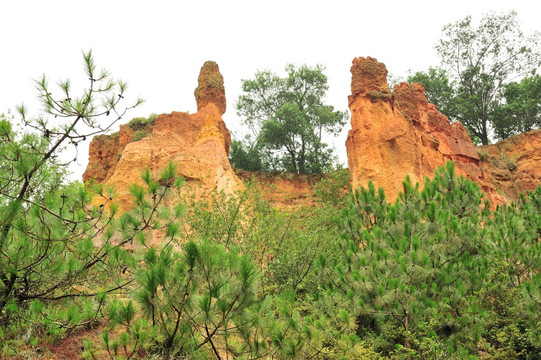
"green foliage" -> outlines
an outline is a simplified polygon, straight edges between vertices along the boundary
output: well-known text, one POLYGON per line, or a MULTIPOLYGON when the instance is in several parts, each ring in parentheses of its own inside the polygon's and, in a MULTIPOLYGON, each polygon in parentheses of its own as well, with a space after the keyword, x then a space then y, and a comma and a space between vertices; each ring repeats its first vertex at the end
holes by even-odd
MULTIPOLYGON (((308 292, 317 290, 317 277, 312 272, 316 258, 322 254, 333 259, 330 243, 336 231, 336 225, 324 217, 313 220, 304 231, 300 226, 306 223, 297 216, 284 214, 272 208, 249 183, 246 191, 231 195, 213 191, 202 198, 188 200, 187 206, 176 207, 173 212, 167 198, 162 197, 158 183, 148 170, 141 174, 146 186, 133 187, 132 191, 137 207, 131 212, 120 218, 116 227, 122 238, 136 238, 144 248, 149 245, 146 239, 152 234, 147 229, 161 229, 167 233, 159 247, 149 247, 135 252, 136 261, 129 265, 126 274, 133 274, 139 289, 131 293, 131 300, 112 303, 109 308, 110 328, 104 335, 101 347, 86 346, 87 357, 99 358, 100 351, 106 351, 112 358, 129 357, 141 351, 164 356, 196 356, 220 358, 225 352, 237 358, 252 358, 258 356, 298 357, 302 358, 323 353, 344 354, 349 348, 361 353, 371 353, 354 338, 345 337, 344 331, 351 328, 352 320, 343 313, 333 318, 342 331, 334 332, 313 322, 317 313, 305 320, 298 308, 298 299, 308 292), (331 340, 337 334, 341 336, 337 341, 331 340), (184 244, 181 251, 177 250, 180 243, 184 244), (320 231, 332 227, 333 231, 320 231)), ((168 184, 167 174, 174 178, 175 170, 171 164, 165 171, 159 183, 168 184)))
POLYGON ((504 139, 512 135, 541 128, 541 76, 537 75, 523 78, 520 82, 512 82, 506 85, 504 89, 501 104, 495 108, 494 123, 495 136, 499 139, 504 139))
POLYGON ((288 289, 297 293, 304 292, 317 288, 317 279, 313 272, 314 262, 322 254, 332 257, 331 253, 335 252, 337 243, 335 238, 336 228, 333 218, 337 211, 326 209, 304 209, 299 213, 288 214, 273 207, 254 182, 247 182, 245 190, 237 193, 233 196, 215 191, 208 193, 203 197, 188 201, 187 206, 190 215, 186 217, 183 227, 190 230, 181 234, 182 241, 197 241, 197 239, 211 239, 215 242, 223 244, 227 248, 238 245, 242 252, 249 255, 263 276, 263 292, 268 293, 276 293, 288 289))
POLYGON ((531 76, 539 67, 541 56, 538 34, 526 35, 522 33, 516 12, 501 15, 490 13, 483 17, 478 26, 474 25, 470 16, 444 27, 442 36, 436 47, 441 60, 442 69, 429 69, 428 73, 418 73, 410 78, 415 81, 419 81, 425 85, 428 98, 434 101, 441 111, 453 121, 460 121, 466 126, 472 137, 483 144, 488 144, 493 130, 496 137, 501 138, 538 126, 539 98, 536 88, 537 77, 533 77, 518 84, 511 82, 518 77, 531 76))
POLYGON ((250 137, 247 135, 244 142, 232 139, 229 157, 232 168, 241 169, 249 171, 268 171, 268 163, 263 158, 261 150, 251 144, 250 137))
POLYGON ((321 279, 314 270, 318 259, 323 256, 331 261, 338 256, 339 244, 335 235, 338 230, 334 218, 336 213, 335 209, 324 208, 311 211, 305 208, 304 216, 297 214, 291 216, 281 237, 276 240, 270 249, 272 255, 268 264, 268 281, 279 292, 286 290, 294 291, 299 296, 317 291, 321 279))
POLYGON ((140 130, 143 130, 149 126, 150 126, 154 125, 155 119, 156 119, 158 115, 154 113, 153 113, 146 118, 144 117, 137 117, 133 118, 129 121, 127 125, 136 132, 140 130))
POLYGON ((138 141, 149 136, 151 129, 155 122, 157 115, 153 113, 147 117, 149 118, 141 117, 136 117, 131 119, 127 124, 134 131, 133 141, 138 141))
MULTIPOLYGON (((4 340, 20 333, 18 342, 7 341, 2 353, 9 354, 24 343, 33 346, 43 339, 53 340, 66 335, 75 324, 95 324, 103 312, 110 321, 101 334, 101 344, 86 342, 84 356, 89 359, 128 359, 142 356, 172 358, 247 358, 262 357, 332 359, 425 358, 442 359, 480 356, 487 359, 534 358, 541 353, 538 330, 541 299, 539 245, 541 233, 541 188, 522 197, 519 202, 488 211, 477 185, 455 174, 452 164, 438 170, 432 180, 426 180, 422 190, 405 179, 404 192, 394 204, 388 203, 382 190, 377 191, 372 184, 347 198, 349 175, 341 170, 330 174, 313 190, 321 205, 292 215, 273 209, 253 182, 245 190, 229 195, 214 190, 199 199, 182 190, 184 182, 172 163, 156 175, 145 169, 141 175, 144 186, 132 186, 135 209, 111 220, 103 239, 117 239, 100 250, 109 252, 99 269, 109 272, 100 279, 92 276, 92 285, 103 284, 100 292, 92 296, 59 301, 7 302, 4 312, 10 316, 10 325, 1 327, 4 340), (105 296, 112 281, 125 291, 114 298, 105 296), (25 333, 28 320, 41 325, 25 333), (159 245, 152 241, 157 231, 161 235, 159 245), (134 243, 130 251, 123 250, 124 245, 134 243), (337 239, 341 227, 344 242, 337 239), (340 224, 334 221, 340 213, 340 224)), ((110 197, 102 188, 97 190, 103 197, 110 197)))
POLYGON ((332 106, 324 105, 323 100, 328 89, 327 78, 323 73, 323 67, 319 65, 313 68, 304 65, 298 68, 289 64, 286 68, 287 77, 282 78, 273 73, 266 71, 257 72, 254 80, 244 80, 242 86, 244 94, 240 96, 237 105, 237 111, 251 131, 254 138, 248 139, 243 152, 237 151, 231 155, 232 162, 240 166, 251 165, 244 156, 259 153, 256 162, 263 162, 263 168, 299 173, 321 173, 328 169, 335 160, 332 152, 322 140, 324 133, 335 135, 340 131, 347 118, 347 114, 336 110, 332 106))
POLYGON ((536 325, 528 326, 528 319, 530 315, 523 308, 524 303, 518 299, 524 300, 521 293, 521 289, 509 280, 508 268, 512 264, 503 260, 496 260, 488 276, 488 286, 477 294, 481 300, 483 308, 487 311, 490 320, 487 324, 485 334, 479 345, 482 352, 487 353, 482 359, 530 359, 539 357, 541 353, 541 348, 535 344, 536 334, 536 325))
POLYGON ((418 324, 435 318, 440 320, 440 326, 456 328, 449 340, 459 336, 461 331, 480 332, 472 325, 482 323, 483 312, 475 309, 475 292, 483 281, 486 265, 476 256, 482 246, 483 230, 480 224, 482 220, 480 187, 470 181, 456 176, 452 164, 445 169, 439 169, 433 180, 426 180, 422 191, 406 179, 400 199, 392 205, 385 202, 381 192, 377 193, 370 183, 368 189, 357 191, 349 209, 344 209, 342 223, 348 244, 345 261, 334 269, 336 279, 329 286, 356 300, 361 305, 360 314, 373 316, 377 319, 387 318, 401 328, 404 346, 409 351, 412 345, 412 338, 416 340, 418 324))
POLYGON ((343 208, 341 219, 344 240, 342 261, 320 260, 320 271, 328 276, 328 280, 323 282, 326 290, 357 320, 358 328, 356 332, 376 350, 392 358, 464 358, 487 354, 482 358, 534 358, 539 352, 538 332, 539 322, 539 287, 536 281, 540 272, 541 204, 541 188, 523 197, 518 203, 499 207, 491 213, 489 204, 483 203, 478 185, 455 174, 452 162, 439 169, 432 180, 426 179, 422 190, 405 179, 403 192, 394 204, 387 203, 382 190, 377 191, 372 184, 355 192, 348 207, 343 208))
MULTIPOLYGON (((79 183, 66 184, 65 179, 67 162, 59 159, 60 152, 68 146, 75 147, 89 136, 104 131, 98 121, 112 113, 116 115, 109 126, 119 120, 128 108, 121 112, 120 104, 127 86, 123 81, 114 82, 106 70, 97 72, 90 50, 83 54, 85 70, 90 82, 79 98, 74 96, 69 80, 58 82, 60 97, 54 99, 45 77, 35 82, 45 115, 29 119, 24 105, 17 107, 24 127, 19 129, 13 125, 12 119, 2 116, 0 120, 0 195, 0 325, 10 324, 2 332, 2 341, 8 348, 22 338, 19 331, 26 328, 28 334, 44 332, 56 336, 75 327, 92 323, 100 314, 104 300, 101 295, 126 286, 121 281, 111 286, 109 275, 116 274, 126 259, 118 244, 112 243, 108 228, 117 210, 114 205, 107 209, 90 205, 91 192, 79 183), (114 260, 107 256, 114 248, 117 254, 114 260)), ((143 101, 138 99, 134 107, 143 101)), ((30 344, 36 344, 33 336, 30 344)))
MULTIPOLYGON (((98 343, 85 340, 83 356, 88 359, 180 358, 199 359, 217 358, 406 359, 533 359, 541 357, 541 187, 524 195, 515 203, 502 205, 491 211, 477 184, 456 175, 451 163, 437 170, 433 179, 426 179, 423 188, 406 178, 403 192, 392 205, 372 183, 350 196, 350 174, 343 169, 325 175, 313 189, 315 205, 290 213, 274 208, 255 182, 247 183, 245 189, 228 194, 214 189, 203 194, 190 192, 173 162, 157 173, 145 168, 139 183, 130 187, 134 208, 118 216, 114 191, 99 185, 93 190, 64 180, 64 168, 55 157, 64 140, 76 144, 84 139, 77 121, 97 126, 94 117, 108 112, 84 109, 89 99, 53 101, 48 92, 41 95, 48 110, 55 115, 56 107, 76 120, 54 127, 42 118, 27 122, 33 131, 20 132, 9 115, 0 117, 0 331, 0 357, 17 355, 25 347, 34 358, 42 344, 70 336, 75 329, 91 329, 105 319, 98 343)), ((107 90, 108 83, 100 88, 91 57, 84 56, 92 86, 107 90)), ((137 131, 145 131, 150 122, 136 120, 137 131)), ((435 71, 432 76, 445 85, 445 74, 435 71)))
POLYGON ((499 251, 493 254, 498 258, 508 264, 510 280, 514 285, 518 286, 523 282, 531 279, 541 268, 541 243, 538 241, 541 235, 541 189, 537 188, 535 192, 531 192, 525 196, 523 194, 518 202, 508 205, 504 205, 494 212, 492 221, 487 226, 491 239, 494 245, 499 251))
POLYGON ((189 210, 189 216, 185 217, 183 227, 192 230, 183 232, 182 237, 183 241, 195 241, 199 239, 211 239, 215 242, 223 244, 227 248, 234 246, 241 247, 242 252, 250 254, 251 258, 262 267, 266 260, 265 255, 277 235, 286 229, 289 216, 274 209, 259 191, 254 181, 245 184, 246 188, 233 194, 226 194, 215 189, 201 196, 186 196, 186 206, 189 210))
MULTIPOLYGON (((180 349, 185 352, 191 346, 195 350, 206 344, 215 350, 214 337, 218 331, 225 340, 226 348, 232 347, 226 340, 247 332, 259 316, 259 311, 249 310, 256 302, 257 274, 253 265, 247 257, 241 255, 233 248, 226 253, 224 247, 213 244, 203 244, 187 243, 184 248, 184 261, 175 260, 168 247, 157 257, 150 249, 145 258, 145 266, 138 274, 139 281, 144 286, 135 296, 145 312, 158 327, 160 333, 165 335, 164 347, 180 349)), ((264 305, 257 310, 265 311, 264 305)))
POLYGON ((351 192, 351 175, 347 169, 340 169, 331 172, 322 179, 318 183, 314 185, 313 190, 314 197, 322 204, 326 204, 338 207, 344 206, 347 204, 348 196, 351 192))
POLYGON ((516 297, 509 301, 526 308, 526 313, 522 308, 512 315, 512 323, 522 330, 521 336, 524 336, 524 332, 528 333, 529 346, 539 352, 541 348, 540 334, 541 318, 541 288, 539 280, 541 276, 541 186, 533 192, 529 192, 521 197, 517 203, 501 207, 494 213, 493 221, 488 226, 494 247, 493 257, 505 266, 505 288, 511 289, 507 293, 515 293, 516 297), (521 303, 517 303, 517 298, 521 299, 521 303))
POLYGON ((119 337, 111 337, 107 329, 103 335, 104 346, 109 354, 113 351, 117 356, 119 346, 113 344, 121 344, 128 358, 142 348, 169 355, 187 355, 202 351, 207 346, 206 354, 217 351, 217 346, 224 346, 229 352, 235 350, 237 355, 250 351, 248 346, 244 348, 235 346, 239 340, 251 341, 245 337, 256 324, 261 312, 267 310, 268 302, 256 303, 257 272, 247 256, 241 255, 234 248, 226 252, 222 245, 208 243, 198 244, 190 242, 183 245, 183 252, 174 251, 170 245, 158 251, 154 247, 143 252, 143 264, 139 265, 135 271, 135 277, 140 288, 132 294, 139 307, 137 308, 131 300, 125 303, 113 302, 109 309, 112 329, 120 325, 123 329, 119 337), (136 316, 138 309, 142 312, 143 318, 136 316))
POLYGON ((135 140, 133 141, 138 141, 149 136, 150 134, 145 130, 137 130, 134 134, 133 139, 135 140))

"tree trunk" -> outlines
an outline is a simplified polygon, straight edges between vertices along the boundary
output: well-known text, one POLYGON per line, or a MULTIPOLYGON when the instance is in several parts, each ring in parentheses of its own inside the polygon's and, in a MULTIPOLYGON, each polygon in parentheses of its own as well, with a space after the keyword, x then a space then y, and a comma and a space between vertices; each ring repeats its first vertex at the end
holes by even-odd
POLYGON ((489 144, 488 137, 486 133, 486 132, 482 134, 481 133, 481 137, 480 135, 479 137, 481 141, 482 145, 487 145, 489 144))
POLYGON ((487 145, 489 144, 488 137, 488 130, 487 126, 488 120, 488 116, 486 112, 486 110, 483 111, 482 126, 482 133, 480 137, 480 139, 482 143, 482 145, 487 145))
POLYGON ((405 347, 408 351, 410 348, 410 344, 408 330, 409 332, 409 309, 406 309, 405 314, 404 325, 406 333, 405 336, 405 347))

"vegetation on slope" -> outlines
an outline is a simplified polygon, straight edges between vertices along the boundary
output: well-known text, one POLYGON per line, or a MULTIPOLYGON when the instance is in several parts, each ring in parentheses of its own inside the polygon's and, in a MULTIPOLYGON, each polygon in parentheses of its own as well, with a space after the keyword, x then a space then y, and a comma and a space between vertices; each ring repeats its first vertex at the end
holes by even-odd
MULTIPOLYGON (((386 202, 384 192, 371 185, 347 196, 348 179, 337 173, 316 186, 321 206, 288 215, 271 207, 252 186, 233 197, 213 191, 202 201, 187 196, 179 203, 183 180, 176 177, 173 163, 155 180, 147 170, 142 176, 146 186, 131 188, 137 204, 134 211, 120 215, 103 212, 100 234, 107 247, 88 240, 86 233, 70 233, 71 226, 55 225, 72 237, 58 237, 68 259, 60 271, 77 272, 81 263, 72 259, 69 248, 88 254, 99 253, 103 267, 99 273, 81 273, 62 295, 35 300, 12 296, 2 313, 3 355, 13 354, 23 346, 39 348, 43 342, 68 337, 72 330, 106 321, 99 342, 85 341, 85 358, 144 358, 156 355, 167 358, 339 358, 483 358, 487 359, 534 358, 541 353, 538 330, 541 300, 540 277, 541 189, 523 196, 519 202, 490 211, 477 184, 456 175, 451 162, 421 187, 404 180, 404 191, 394 205, 386 202), (161 234, 159 243, 152 240, 155 234, 161 234)), ((43 287, 54 285, 55 277, 40 279, 43 287)), ((12 237, 22 239, 24 234, 12 232, 12 237)), ((102 188, 97 193, 108 197, 102 188)))

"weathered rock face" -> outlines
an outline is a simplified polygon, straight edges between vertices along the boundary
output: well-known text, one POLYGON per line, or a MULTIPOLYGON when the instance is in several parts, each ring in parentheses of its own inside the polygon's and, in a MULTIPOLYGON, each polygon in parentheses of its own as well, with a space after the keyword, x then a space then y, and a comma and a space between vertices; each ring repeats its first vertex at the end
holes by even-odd
POLYGON ((349 101, 352 128, 349 132, 346 143, 349 169, 352 177, 352 184, 354 188, 366 185, 370 179, 379 187, 383 187, 390 198, 395 198, 402 187, 401 182, 406 174, 410 174, 414 181, 419 181, 422 177, 420 154, 413 126, 405 118, 399 110, 394 108, 395 102, 386 81, 387 71, 384 65, 371 58, 355 58, 351 69, 352 75, 351 94, 349 101))
POLYGON ((395 86, 393 96, 406 119, 411 121, 415 129, 421 136, 423 140, 423 146, 436 150, 443 156, 445 161, 452 160, 458 163, 478 163, 479 157, 471 138, 466 129, 459 121, 451 125, 446 116, 438 112, 435 105, 428 103, 425 94, 423 85, 416 83, 410 84, 406 83, 402 83, 395 86))
POLYGON ((94 137, 89 147, 89 163, 85 172, 83 175, 83 181, 86 182, 92 179, 99 183, 103 182, 109 179, 113 174, 121 154, 128 143, 133 141, 134 130, 125 125, 120 125, 119 132, 111 135, 101 135, 94 137))
POLYGON ((218 111, 222 114, 226 112, 226 103, 223 77, 219 71, 218 65, 212 61, 206 61, 201 70, 198 79, 198 85, 194 93, 196 100, 198 112, 205 108, 204 107, 210 103, 212 103, 218 107, 218 111))
POLYGON ((225 108, 225 94, 223 90, 223 79, 215 62, 206 62, 201 71, 196 96, 198 112, 194 114, 179 112, 159 115, 155 120, 150 136, 134 142, 129 141, 134 137, 120 134, 94 140, 91 144, 91 157, 85 176, 85 180, 92 178, 115 186, 118 193, 116 199, 123 209, 129 209, 131 202, 128 187, 134 183, 141 183, 140 174, 143 169, 149 168, 155 175, 171 161, 176 164, 178 173, 186 178, 188 182, 201 189, 214 187, 229 193, 241 184, 232 169, 227 158, 231 139, 230 134, 222 118, 225 108), (101 153, 98 157, 92 155, 101 153), (115 164, 115 157, 119 160, 115 164))
POLYGON ((468 133, 460 123, 450 124, 447 118, 436 110, 435 106, 427 102, 422 84, 403 83, 396 85, 392 94, 387 84, 387 69, 374 58, 361 58, 353 59, 352 71, 352 94, 349 98, 352 128, 349 132, 346 144, 353 187, 365 186, 371 179, 377 187, 383 187, 389 200, 394 201, 403 188, 402 182, 408 174, 412 181, 422 183, 423 178, 432 176, 435 169, 449 160, 454 160, 458 174, 465 175, 479 183, 490 199, 498 203, 504 200, 488 181, 479 164, 480 159, 468 133))
MULTIPOLYGON (((346 144, 353 187, 365 186, 370 179, 379 187, 383 187, 392 202, 403 189, 402 182, 408 174, 414 182, 422 182, 424 178, 432 176, 435 169, 449 160, 454 161, 457 172, 479 183, 482 189, 495 204, 518 199, 518 194, 541 185, 541 130, 518 135, 497 144, 475 148, 465 128, 459 123, 452 124, 425 98, 423 85, 403 83, 396 85, 391 93, 387 83, 385 65, 372 58, 357 58, 353 60, 350 105, 351 114, 351 127, 346 144)), ((124 210, 130 207, 129 185, 140 182, 140 172, 147 167, 156 175, 170 160, 177 164, 178 173, 188 180, 188 190, 201 194, 216 187, 229 193, 243 185, 230 166, 228 159, 231 137, 222 118, 226 105, 223 78, 214 62, 206 62, 202 68, 195 93, 198 110, 195 114, 175 112, 158 116, 152 123, 121 125, 119 133, 108 136, 104 135, 94 138, 90 145, 90 160, 84 176, 85 181, 92 179, 102 183, 115 185, 118 193, 116 199, 124 210), (151 135, 137 141, 140 130, 151 135)), ((255 178, 259 188, 274 205, 283 210, 293 210, 303 206, 315 206, 311 188, 321 177, 287 174, 283 175, 241 172, 240 179, 255 178)))
POLYGON ((236 170, 236 173, 241 180, 246 181, 254 181, 257 189, 272 205, 281 210, 289 212, 305 207, 312 207, 317 205, 316 200, 313 195, 313 187, 326 176, 322 174, 313 174, 307 175, 290 173, 270 172, 251 172, 243 170, 236 170))
POLYGON ((514 136, 495 144, 477 147, 481 157, 481 163, 490 181, 506 199, 513 201, 518 199, 520 193, 524 193, 528 190, 532 190, 541 185, 541 130, 536 130, 514 136))

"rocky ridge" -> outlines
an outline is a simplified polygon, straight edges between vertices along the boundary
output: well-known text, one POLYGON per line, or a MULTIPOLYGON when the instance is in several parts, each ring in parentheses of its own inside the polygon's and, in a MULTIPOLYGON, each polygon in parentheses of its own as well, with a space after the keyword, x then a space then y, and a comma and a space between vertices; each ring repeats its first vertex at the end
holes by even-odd
MULTIPOLYGON (((496 144, 476 148, 464 126, 458 122, 453 124, 432 104, 428 103, 422 84, 396 84, 392 92, 387 83, 387 72, 385 65, 370 57, 353 59, 351 90, 349 105, 351 112, 351 126, 346 143, 348 162, 353 188, 364 186, 371 180, 379 187, 383 187, 389 200, 394 200, 402 189, 402 181, 408 174, 413 181, 422 183, 424 178, 432 176, 435 169, 449 160, 455 161, 457 172, 477 182, 493 203, 498 204, 518 198, 518 194, 541 185, 541 130, 518 135, 496 144)), ((92 179, 101 183, 114 185, 119 193, 116 198, 124 210, 130 207, 129 185, 140 181, 140 173, 146 166, 155 174, 171 160, 178 165, 178 173, 188 179, 188 188, 204 191, 215 188, 230 193, 242 186, 242 181, 253 178, 268 195, 268 199, 286 211, 305 205, 314 205, 310 189, 322 176, 303 176, 234 172, 229 163, 228 158, 231 136, 222 118, 226 108, 226 102, 223 78, 216 63, 208 61, 202 67, 195 92, 198 112, 194 114, 179 112, 159 115, 153 123, 145 124, 143 130, 150 135, 140 140, 136 138, 137 130, 131 125, 121 125, 118 133, 95 137, 90 145, 89 164, 84 175, 84 182, 92 179)))

